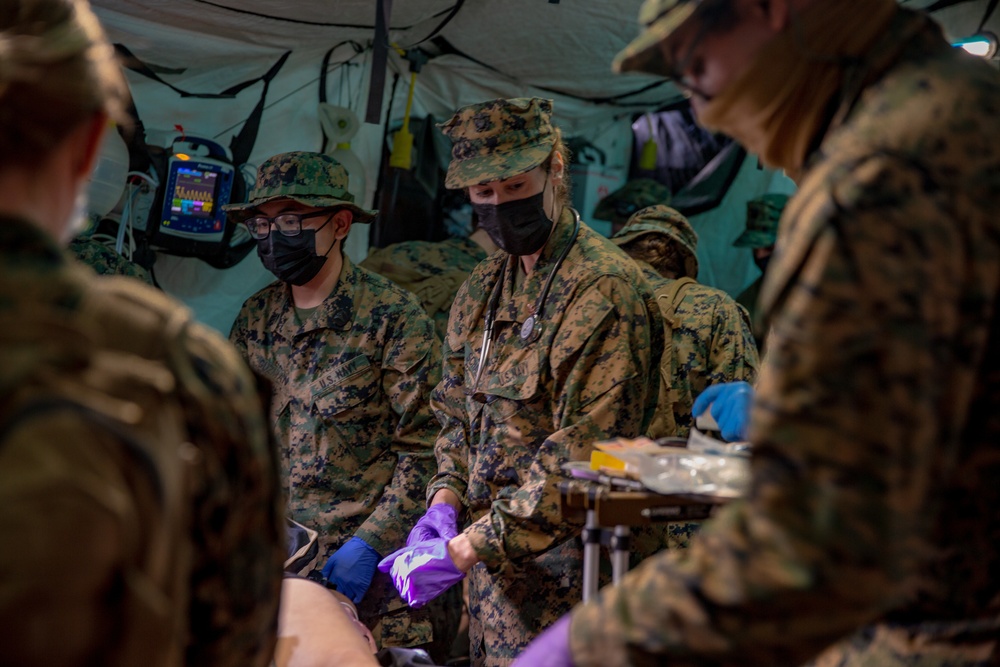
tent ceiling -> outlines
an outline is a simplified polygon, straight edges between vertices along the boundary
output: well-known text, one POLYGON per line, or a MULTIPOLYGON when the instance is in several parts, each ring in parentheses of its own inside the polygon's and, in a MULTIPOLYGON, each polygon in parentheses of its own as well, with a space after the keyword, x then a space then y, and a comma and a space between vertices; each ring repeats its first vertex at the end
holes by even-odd
MULTIPOLYGON (((392 5, 391 41, 404 48, 418 44, 433 57, 451 52, 448 61, 458 56, 484 80, 501 80, 518 93, 601 100, 623 96, 615 101, 628 108, 646 108, 678 95, 672 87, 644 75, 613 75, 610 70, 610 60, 637 32, 636 18, 642 0, 623 0, 594 2, 531 0, 465 0, 453 18, 429 41, 425 41, 451 13, 455 0, 398 0, 392 5), (650 85, 656 86, 650 93, 630 95, 650 85)), ((91 0, 113 41, 121 42, 149 64, 194 74, 234 67, 232 82, 245 77, 286 50, 321 54, 334 45, 349 39, 369 48, 373 41, 376 0, 295 0, 279 3, 260 0, 91 0)), ((397 59, 396 68, 405 68, 397 59)))

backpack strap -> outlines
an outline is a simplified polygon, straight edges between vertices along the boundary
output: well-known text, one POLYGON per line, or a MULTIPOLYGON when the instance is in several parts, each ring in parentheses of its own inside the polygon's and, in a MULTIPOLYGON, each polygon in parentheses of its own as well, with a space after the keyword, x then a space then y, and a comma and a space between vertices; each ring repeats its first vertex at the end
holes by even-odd
POLYGON ((697 282, 689 277, 684 277, 672 281, 670 284, 658 290, 655 295, 664 323, 664 346, 660 363, 660 397, 658 401, 657 412, 649 428, 650 434, 656 437, 672 437, 677 435, 677 426, 673 407, 679 400, 679 394, 672 384, 677 365, 673 348, 673 330, 677 323, 675 319, 677 306, 683 298, 685 290, 691 285, 697 282))

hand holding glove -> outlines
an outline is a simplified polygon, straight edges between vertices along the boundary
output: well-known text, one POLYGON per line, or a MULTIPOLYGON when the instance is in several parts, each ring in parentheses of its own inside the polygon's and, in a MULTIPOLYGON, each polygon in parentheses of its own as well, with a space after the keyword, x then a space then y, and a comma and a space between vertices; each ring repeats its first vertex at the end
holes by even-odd
POLYGON ((390 575, 394 585, 403 599, 412 607, 417 608, 424 605, 464 578, 465 574, 456 566, 448 552, 448 539, 442 537, 427 539, 401 549, 389 555, 378 564, 378 569, 390 575))
POLYGON ((453 506, 447 503, 439 503, 429 507, 427 511, 417 522, 411 530, 406 541, 406 546, 413 546, 421 542, 436 538, 442 538, 447 541, 458 535, 457 523, 458 513, 453 506))
POLYGON ((571 615, 566 614, 532 641, 517 658, 511 667, 575 667, 569 647, 571 615))
POLYGON ((343 546, 330 556, 322 571, 327 583, 356 603, 360 603, 370 585, 380 558, 379 554, 361 538, 351 537, 343 546))
POLYGON ((712 385, 704 390, 693 403, 692 414, 696 417, 700 415, 710 406, 710 413, 719 426, 723 439, 730 442, 746 440, 750 416, 750 407, 753 400, 753 387, 744 381, 712 385))

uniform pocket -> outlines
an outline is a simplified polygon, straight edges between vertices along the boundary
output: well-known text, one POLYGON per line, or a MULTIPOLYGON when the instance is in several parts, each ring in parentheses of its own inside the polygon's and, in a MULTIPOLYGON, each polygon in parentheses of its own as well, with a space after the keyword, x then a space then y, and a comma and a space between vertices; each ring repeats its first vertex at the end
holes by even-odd
POLYGON ((326 431, 329 442, 328 456, 338 458, 341 453, 360 465, 366 464, 378 457, 388 446, 394 429, 395 419, 379 389, 380 384, 378 375, 365 356, 359 356, 330 370, 313 383, 313 394, 312 415, 320 424, 319 432, 326 431))

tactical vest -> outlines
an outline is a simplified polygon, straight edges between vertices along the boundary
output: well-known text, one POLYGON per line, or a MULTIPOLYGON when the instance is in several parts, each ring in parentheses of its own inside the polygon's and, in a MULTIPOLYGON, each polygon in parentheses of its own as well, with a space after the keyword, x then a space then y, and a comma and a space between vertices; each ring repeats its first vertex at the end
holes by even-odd
MULTIPOLYGON (((232 536, 228 517, 219 514, 218 488, 227 487, 229 493, 238 493, 226 479, 226 448, 242 446, 233 427, 233 406, 224 394, 207 384, 189 347, 190 314, 158 292, 125 277, 88 282, 82 302, 68 317, 56 321, 22 314, 14 321, 0 323, 0 346, 17 351, 25 366, 16 372, 17 383, 3 391, 0 413, 0 448, 10 435, 56 416, 70 413, 107 434, 121 447, 130 475, 148 481, 156 500, 154 512, 145 507, 138 520, 121 520, 122 527, 135 530, 122 536, 127 550, 119 599, 121 624, 102 650, 102 664, 112 666, 206 664, 185 654, 193 648, 199 654, 214 636, 226 636, 222 625, 245 622, 246 604, 226 598, 227 585, 211 579, 221 579, 232 536), (218 607, 206 611, 204 599, 218 599, 218 607)), ((270 591, 264 578, 245 583, 258 591, 262 613, 276 608, 278 580, 270 591)), ((258 531, 268 532, 268 517, 260 516, 258 531)), ((126 512, 138 512, 135 497, 126 512)), ((280 539, 274 539, 280 568, 280 539)), ((211 657, 213 664, 236 664, 211 657)), ((266 557, 257 569, 266 572, 266 557)), ((269 641, 264 631, 260 645, 269 641)))
POLYGON ((664 323, 664 346, 660 364, 660 391, 656 414, 647 432, 657 438, 677 436, 677 428, 674 407, 679 401, 678 391, 672 386, 677 369, 677 365, 673 349, 672 333, 676 324, 675 319, 676 309, 689 285, 697 283, 691 277, 682 277, 657 290, 655 295, 664 323))

